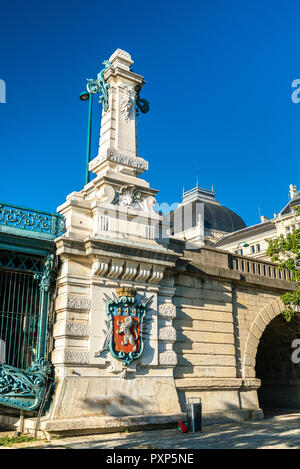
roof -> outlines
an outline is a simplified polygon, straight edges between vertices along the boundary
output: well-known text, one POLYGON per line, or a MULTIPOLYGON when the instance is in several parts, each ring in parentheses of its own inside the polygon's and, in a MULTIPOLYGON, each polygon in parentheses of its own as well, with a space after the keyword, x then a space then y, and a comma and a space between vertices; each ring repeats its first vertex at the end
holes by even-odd
POLYGON ((185 203, 181 204, 165 218, 170 222, 170 227, 174 230, 174 234, 187 230, 196 226, 199 222, 199 216, 200 214, 204 216, 204 229, 209 230, 216 230, 230 233, 234 231, 242 229, 246 227, 246 225, 242 218, 233 211, 223 206, 211 196, 211 200, 207 197, 203 198, 200 189, 193 199, 186 200, 185 203))
POLYGON ((255 236, 259 234, 271 231, 275 229, 274 224, 270 221, 262 223, 236 231, 236 232, 224 235, 224 236, 214 243, 213 247, 220 247, 240 240, 247 239, 251 236, 255 236))
POLYGON ((299 206, 300 208, 300 191, 298 191, 293 199, 283 208, 279 214, 280 215, 285 215, 291 212, 292 207, 297 206, 299 206))

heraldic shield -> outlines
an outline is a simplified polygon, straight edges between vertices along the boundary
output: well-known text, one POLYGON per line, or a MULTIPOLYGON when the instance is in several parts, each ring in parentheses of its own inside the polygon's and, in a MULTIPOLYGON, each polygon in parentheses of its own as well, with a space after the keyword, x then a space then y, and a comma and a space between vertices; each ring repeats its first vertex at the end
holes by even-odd
POLYGON ((113 299, 106 297, 107 302, 106 306, 106 310, 109 321, 109 328, 111 332, 109 335, 109 349, 112 356, 122 362, 123 366, 128 366, 134 360, 138 358, 142 355, 144 349, 143 334, 143 322, 149 303, 152 299, 140 300, 136 300, 136 292, 134 288, 128 287, 117 289, 113 299))

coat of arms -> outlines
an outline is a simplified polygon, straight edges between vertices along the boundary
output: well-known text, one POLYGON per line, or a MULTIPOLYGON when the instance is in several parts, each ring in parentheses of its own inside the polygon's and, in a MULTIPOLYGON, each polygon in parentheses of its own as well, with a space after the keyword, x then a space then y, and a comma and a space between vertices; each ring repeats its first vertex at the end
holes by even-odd
POLYGON ((144 348, 143 338, 145 330, 145 324, 148 322, 143 320, 153 298, 143 299, 136 299, 136 289, 129 287, 124 287, 116 290, 116 294, 111 298, 105 295, 106 303, 106 313, 108 317, 107 326, 107 332, 104 344, 101 350, 94 355, 99 357, 105 350, 109 350, 113 357, 121 361, 123 366, 128 366, 134 360, 138 358, 142 355, 144 348))

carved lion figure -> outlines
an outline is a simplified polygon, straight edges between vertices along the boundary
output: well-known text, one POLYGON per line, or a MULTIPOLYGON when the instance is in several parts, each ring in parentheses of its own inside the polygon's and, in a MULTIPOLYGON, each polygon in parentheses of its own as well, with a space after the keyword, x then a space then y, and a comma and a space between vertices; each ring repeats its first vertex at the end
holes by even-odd
POLYGON ((136 323, 132 317, 131 316, 127 316, 124 320, 125 321, 117 321, 118 326, 120 326, 119 330, 115 332, 119 335, 124 333, 124 338, 122 344, 122 345, 126 345, 131 344, 133 347, 133 352, 136 352, 137 348, 137 343, 138 335, 137 330, 136 323), (133 334, 131 331, 133 328, 133 334))

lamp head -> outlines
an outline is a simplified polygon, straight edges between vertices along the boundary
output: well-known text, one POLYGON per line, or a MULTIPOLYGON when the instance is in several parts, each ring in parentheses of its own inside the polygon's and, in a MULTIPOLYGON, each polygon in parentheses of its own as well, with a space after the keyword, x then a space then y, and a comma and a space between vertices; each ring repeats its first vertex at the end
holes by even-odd
POLYGON ((87 91, 83 91, 80 95, 80 100, 85 101, 89 100, 90 96, 90 95, 87 91))

